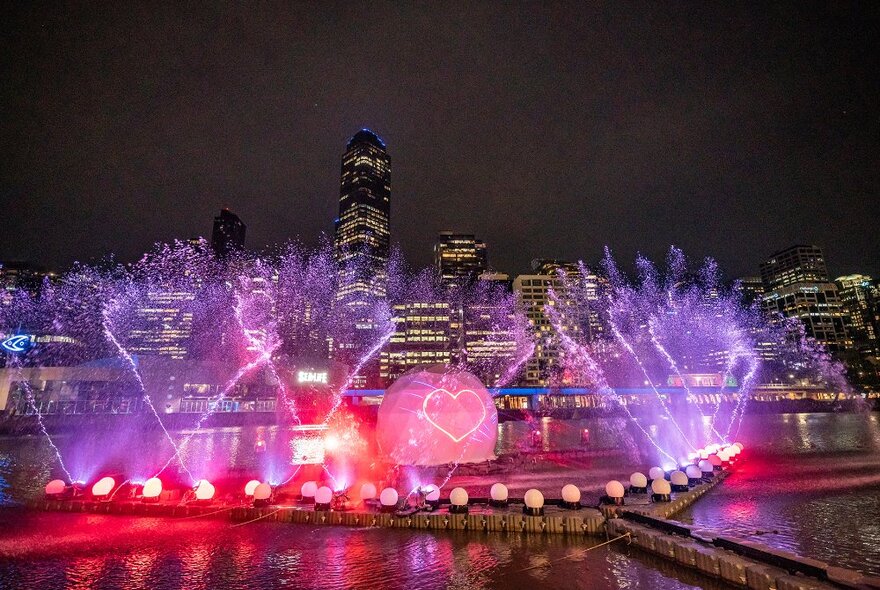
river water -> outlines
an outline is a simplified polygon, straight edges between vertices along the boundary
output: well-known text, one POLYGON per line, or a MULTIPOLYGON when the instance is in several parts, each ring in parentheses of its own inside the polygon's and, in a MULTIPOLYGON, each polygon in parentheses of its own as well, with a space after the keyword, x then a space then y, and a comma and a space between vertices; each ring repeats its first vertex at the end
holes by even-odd
MULTIPOLYGON (((652 588, 716 588, 715 583, 620 544, 588 550, 597 541, 550 536, 482 535, 394 530, 326 528, 258 522, 239 527, 220 521, 153 519, 94 515, 29 513, 12 507, 0 509, 0 588, 232 588, 279 587, 302 588, 652 588)), ((801 414, 748 416, 739 437, 747 446, 748 458, 727 481, 695 504, 682 518, 699 525, 757 539, 767 544, 880 575, 880 427, 877 414, 801 414)), ((585 502, 597 497, 603 483, 611 478, 625 480, 633 469, 647 469, 639 453, 624 450, 557 464, 524 463, 514 472, 499 475, 455 474, 448 485, 462 485, 473 493, 497 479, 509 484, 512 495, 534 485, 554 497, 564 483, 575 483, 584 490, 585 502)), ((593 448, 622 448, 620 425, 601 420, 543 420, 534 423, 510 422, 500 425, 498 452, 577 448, 583 429, 590 428, 593 448), (533 447, 528 433, 541 431, 541 440, 533 447)), ((0 438, 0 501, 8 505, 39 492, 46 480, 57 473, 52 452, 41 437, 0 438)), ((272 427, 210 429, 200 433, 192 451, 221 458, 237 468, 248 468, 253 441, 273 437, 272 427)), ((56 440, 63 453, 76 442, 60 435, 56 440)), ((159 438, 140 448, 142 454, 161 446, 159 438)), ((97 435, 88 444, 99 446, 107 442, 97 435)))

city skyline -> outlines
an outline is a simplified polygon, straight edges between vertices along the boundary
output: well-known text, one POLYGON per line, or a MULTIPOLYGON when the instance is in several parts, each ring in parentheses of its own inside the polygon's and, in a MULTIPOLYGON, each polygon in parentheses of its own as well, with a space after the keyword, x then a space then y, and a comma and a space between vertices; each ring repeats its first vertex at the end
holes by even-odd
POLYGON ((361 126, 377 130, 394 154, 396 204, 390 232, 416 266, 430 266, 433 237, 442 229, 478 235, 489 245, 491 266, 513 274, 526 271, 532 257, 597 260, 607 244, 621 260, 632 260, 637 250, 655 259, 674 243, 696 258, 713 255, 730 276, 753 274, 762 258, 797 242, 824 247, 833 274, 880 274, 876 227, 878 129, 876 65, 869 34, 877 12, 840 9, 771 8, 758 20, 749 6, 691 7, 685 20, 661 6, 628 16, 611 9, 583 10, 573 22, 561 5, 538 8, 529 20, 520 9, 487 6, 462 21, 450 6, 447 16, 428 19, 415 7, 375 7, 367 19, 357 9, 324 19, 293 8, 283 16, 238 9, 99 11, 90 6, 54 11, 24 7, 6 8, 12 34, 4 39, 3 65, 8 75, 0 100, 9 114, 3 121, 0 229, 6 234, 40 239, 11 239, 0 245, 0 259, 30 260, 57 269, 111 253, 130 261, 156 242, 208 234, 205 220, 227 206, 249 224, 249 244, 258 247, 296 237, 313 244, 321 232, 331 235, 336 206, 339 146, 361 126), (237 22, 236 27, 171 27, 179 22, 237 22), (432 84, 418 75, 432 63, 440 74, 432 84), (68 65, 61 55, 79 56, 68 65))

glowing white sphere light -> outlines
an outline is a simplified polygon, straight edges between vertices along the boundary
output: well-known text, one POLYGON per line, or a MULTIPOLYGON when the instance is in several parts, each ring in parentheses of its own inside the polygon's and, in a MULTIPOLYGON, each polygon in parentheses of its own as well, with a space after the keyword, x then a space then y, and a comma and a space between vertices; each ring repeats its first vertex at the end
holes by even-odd
POLYGON ((161 480, 157 477, 152 477, 145 482, 142 489, 142 496, 145 498, 158 498, 162 492, 163 488, 161 480))
POLYGON ((314 498, 316 494, 318 487, 316 481, 307 481, 302 485, 301 490, 301 494, 303 498, 314 498))
POLYGON ((198 500, 208 500, 212 499, 215 493, 215 487, 208 481, 203 479, 198 482, 195 492, 196 498, 198 500))
POLYGON ((686 469, 685 474, 686 472, 687 477, 693 479, 698 479, 702 477, 702 472, 700 468, 696 465, 689 465, 686 469))
POLYGON ((435 502, 439 501, 440 497, 440 490, 436 485, 431 484, 425 488, 426 493, 425 500, 431 502, 435 502))
POLYGON ((688 477, 685 472, 679 471, 673 471, 670 477, 670 481, 672 485, 683 486, 688 486, 688 477))
POLYGON ((63 493, 66 489, 66 485, 64 481, 60 479, 56 479, 47 483, 45 487, 45 495, 55 495, 63 493))
POLYGON ((669 495, 671 492, 671 485, 667 480, 663 479, 654 479, 651 485, 652 493, 660 495, 669 495))
POLYGON ((744 446, 743 444, 739 442, 736 442, 732 444, 740 449, 740 451, 744 450, 744 446))
POLYGON ((369 482, 362 484, 360 491, 360 496, 362 500, 367 500, 375 498, 377 494, 377 490, 375 485, 369 482))
POLYGON ((616 480, 612 480, 607 482, 605 488, 606 495, 610 498, 622 498, 625 494, 625 490, 623 484, 616 480))
POLYGON ((543 495, 539 490, 535 489, 529 489, 524 496, 524 502, 527 507, 531 509, 538 509, 543 507, 544 503, 544 499, 543 495))
POLYGON ((267 483, 259 483, 254 489, 252 494, 255 500, 268 500, 272 494, 272 490, 271 486, 267 483))
POLYGON ((111 477, 108 476, 101 479, 92 486, 92 496, 105 496, 110 494, 116 486, 115 480, 111 477))
POLYGON ((714 454, 709 457, 708 461, 709 461, 711 465, 716 466, 721 466, 722 462, 722 459, 716 454, 714 454))
POLYGON ((561 492, 563 501, 573 504, 578 503, 581 498, 581 492, 578 487, 572 484, 568 484, 563 487, 561 492))
POLYGON ((254 496, 255 489, 262 483, 258 480, 250 480, 245 484, 244 490, 245 496, 249 497, 254 496))
POLYGON ((384 506, 394 506, 398 503, 399 497, 398 492, 393 488, 385 488, 380 495, 380 503, 384 506))
POLYGON ((315 496, 314 496, 316 504, 328 504, 332 502, 333 492, 331 488, 327 486, 322 486, 316 490, 315 496))
POLYGON ((710 473, 713 471, 713 467, 712 463, 708 460, 701 460, 698 465, 698 466, 702 473, 710 473))
POLYGON ((647 483, 647 477, 640 472, 636 472, 630 475, 630 485, 637 488, 646 488, 648 484, 647 483))
POLYGON ((661 479, 665 479, 665 473, 663 469, 659 467, 655 466, 650 468, 648 478, 652 480, 661 479))
POLYGON ((496 483, 491 486, 490 491, 490 495, 491 499, 497 502, 502 502, 507 500, 509 495, 508 488, 504 484, 500 483, 496 483))
POLYGON ((467 504, 469 497, 467 491, 461 487, 457 487, 451 491, 450 496, 450 504, 457 506, 463 506, 467 504))

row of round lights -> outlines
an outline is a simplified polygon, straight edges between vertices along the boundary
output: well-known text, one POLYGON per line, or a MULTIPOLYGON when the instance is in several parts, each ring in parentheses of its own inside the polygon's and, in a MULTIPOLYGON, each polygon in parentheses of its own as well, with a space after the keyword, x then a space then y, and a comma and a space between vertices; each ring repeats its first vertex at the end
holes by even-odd
MULTIPOLYGON (((697 463, 684 464, 678 469, 668 471, 656 466, 649 469, 647 478, 642 472, 634 472, 629 479, 629 493, 646 493, 650 486, 653 501, 669 501, 672 491, 685 491, 700 482, 712 477, 715 471, 732 462, 744 449, 742 443, 737 442, 730 445, 712 445, 698 451, 692 459, 697 463)), ((616 480, 611 480, 605 485, 606 501, 613 504, 622 504, 627 491, 622 483, 616 480)))

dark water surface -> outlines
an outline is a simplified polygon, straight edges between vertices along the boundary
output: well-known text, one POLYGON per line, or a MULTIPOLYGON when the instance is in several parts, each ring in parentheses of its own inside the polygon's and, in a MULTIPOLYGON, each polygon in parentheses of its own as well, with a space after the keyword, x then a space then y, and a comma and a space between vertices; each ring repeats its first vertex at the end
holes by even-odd
MULTIPOLYGON (((153 519, 95 515, 26 513, 14 507, 0 509, 0 588, 240 588, 279 587, 302 588, 653 588, 717 587, 713 582, 621 545, 586 551, 596 540, 556 537, 334 528, 259 522, 237 527, 224 521, 153 519)), ((739 437, 747 446, 748 458, 728 480, 698 502, 682 518, 701 525, 754 538, 761 542, 880 575, 880 425, 875 414, 805 414, 748 416, 739 437)), ((450 483, 472 490, 497 480, 509 483, 512 490, 535 486, 556 497, 563 483, 576 483, 589 498, 609 478, 626 479, 631 471, 650 466, 621 438, 621 425, 597 420, 572 421, 545 419, 532 424, 512 422, 499 426, 499 452, 515 452, 535 429, 543 432, 542 449, 576 448, 583 427, 592 430, 595 446, 629 448, 624 452, 567 465, 525 466, 515 473, 486 476, 457 474, 450 483)), ((41 437, 0 438, 0 503, 8 504, 39 493, 46 481, 58 473, 51 451, 41 437)), ((193 439, 190 457, 246 469, 253 465, 253 441, 273 438, 273 427, 208 429, 193 439)), ((150 462, 149 454, 166 452, 159 433, 150 433, 133 454, 120 450, 112 460, 124 473, 131 461, 150 462)), ((66 434, 57 441, 62 450, 109 445, 100 435, 79 442, 66 434)))
POLYGON ((747 458, 726 481, 678 517, 682 520, 750 539, 799 554, 821 559, 833 565, 849 567, 880 576, 880 427, 878 413, 868 414, 797 414, 755 417, 743 427, 740 437, 750 444, 747 458))

